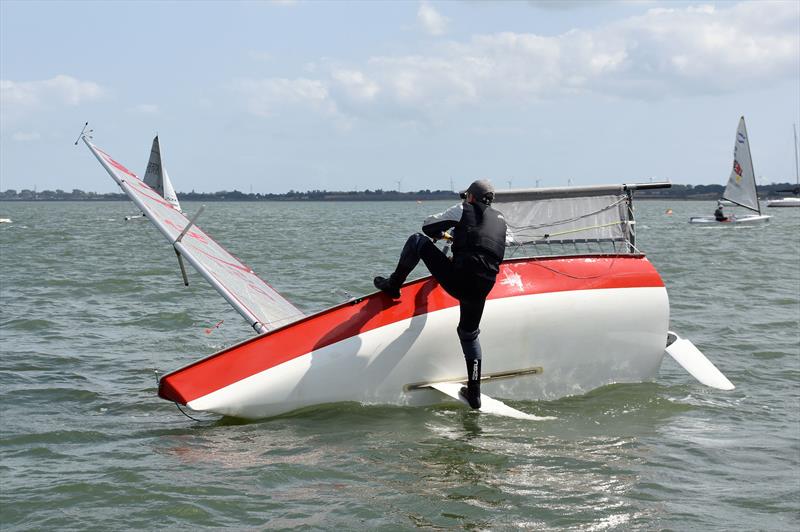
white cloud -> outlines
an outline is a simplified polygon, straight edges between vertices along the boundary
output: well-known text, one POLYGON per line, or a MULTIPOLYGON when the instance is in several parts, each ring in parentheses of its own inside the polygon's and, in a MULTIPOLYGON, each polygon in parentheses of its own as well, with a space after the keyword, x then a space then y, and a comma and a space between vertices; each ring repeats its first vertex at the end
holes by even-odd
POLYGON ((90 81, 84 81, 62 74, 46 80, 21 82, 9 80, 0 80, 0 98, 5 106, 17 108, 28 108, 55 105, 61 105, 76 106, 82 103, 100 98, 105 94, 105 90, 98 84, 90 81))
POLYGON ((592 29, 573 30, 554 36, 509 32, 479 35, 466 42, 449 42, 426 56, 386 57, 371 58, 366 73, 381 87, 386 98, 431 108, 446 105, 499 101, 516 102, 587 92, 616 97, 647 99, 707 93, 725 93, 762 86, 797 77, 797 65, 800 60, 800 37, 797 31, 797 21, 800 16, 799 4, 786 2, 739 3, 724 10, 706 6, 649 10, 644 14, 592 29))
POLYGON ((643 91, 640 96, 660 97, 671 94, 726 93, 770 84, 797 76, 797 65, 800 58, 800 36, 797 31, 797 21, 800 16, 799 3, 758 2, 737 4, 728 9, 717 9, 713 6, 700 6, 681 9, 653 9, 641 16, 630 18, 593 33, 596 38, 624 52, 626 57, 617 70, 620 79, 596 78, 591 86, 595 90, 622 95, 636 95, 634 91, 643 91))
POLYGON ((331 75, 333 80, 338 87, 342 88, 346 95, 350 98, 359 101, 373 101, 381 89, 377 83, 370 79, 362 72, 357 70, 343 69, 335 69, 331 75))
POLYGON ((562 11, 576 9, 604 7, 604 4, 642 4, 655 3, 657 0, 528 0, 528 4, 544 9, 562 11))
POLYGON ((724 9, 707 6, 656 9, 592 29, 574 29, 555 36, 508 32, 472 36, 471 40, 442 42, 428 54, 371 57, 361 66, 316 65, 308 79, 273 79, 239 82, 239 90, 246 95, 250 111, 267 117, 285 105, 301 103, 340 119, 346 116, 386 115, 401 116, 403 120, 427 120, 447 110, 472 105, 520 105, 527 102, 592 93, 611 97, 647 100, 733 92, 767 86, 797 78, 800 59, 800 36, 797 31, 800 3, 758 2, 733 5, 724 9))
POLYGON ((426 2, 422 2, 417 13, 417 19, 422 28, 431 35, 438 36, 443 35, 446 31, 447 26, 449 19, 441 14, 432 6, 426 2))
POLYGON ((286 105, 307 105, 317 110, 332 114, 337 114, 336 105, 329 96, 328 89, 325 83, 319 80, 300 78, 295 79, 275 78, 269 78, 260 80, 248 79, 241 79, 234 81, 232 88, 244 96, 248 111, 258 116, 267 117, 275 115, 286 105))
POLYGON ((154 104, 139 104, 130 109, 134 112, 144 114, 158 114, 159 110, 158 106, 154 104))
POLYGON ((42 136, 37 132, 16 132, 12 134, 12 140, 20 142, 29 142, 39 140, 42 136))

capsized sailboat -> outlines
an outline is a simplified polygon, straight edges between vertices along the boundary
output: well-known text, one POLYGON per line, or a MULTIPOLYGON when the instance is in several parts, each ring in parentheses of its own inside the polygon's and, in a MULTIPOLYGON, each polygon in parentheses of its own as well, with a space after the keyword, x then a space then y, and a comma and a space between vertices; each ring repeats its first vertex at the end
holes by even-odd
MULTIPOLYGON (((610 383, 639 382, 654 379, 667 352, 700 381, 725 390, 734 386, 691 342, 668 335, 669 307, 665 285, 655 268, 636 247, 632 196, 637 189, 670 187, 668 183, 645 184, 497 191, 495 205, 504 215, 511 231, 510 248, 484 310, 481 339, 485 354, 482 390, 486 395, 513 400, 553 399, 583 393, 610 383)), ((183 257, 252 325, 258 335, 161 376, 158 396, 191 409, 250 419, 269 417, 317 404, 346 401, 423 406, 448 400, 465 376, 462 357, 454 335, 460 307, 430 276, 410 281, 401 288, 402 299, 394 301, 379 291, 306 316, 209 237, 186 217, 137 176, 83 136, 83 141, 110 175, 174 247, 183 270, 183 257)), ((537 419, 497 401, 484 400, 482 411, 524 419, 537 419)))
POLYGON ((733 166, 722 199, 757 213, 738 216, 733 215, 718 219, 714 216, 694 216, 689 218, 689 223, 696 224, 710 224, 714 225, 727 224, 754 224, 767 222, 771 216, 761 214, 760 206, 757 195, 756 182, 749 143, 749 139, 746 129, 744 117, 742 116, 738 124, 735 141, 733 166))
MULTIPOLYGON (((147 185, 161 196, 177 210, 181 212, 181 207, 172 183, 162 161, 160 144, 158 135, 156 135, 152 143, 150 157, 148 162, 143 180, 147 185)), ((126 221, 135 218, 141 218, 143 214, 125 217, 126 221)))

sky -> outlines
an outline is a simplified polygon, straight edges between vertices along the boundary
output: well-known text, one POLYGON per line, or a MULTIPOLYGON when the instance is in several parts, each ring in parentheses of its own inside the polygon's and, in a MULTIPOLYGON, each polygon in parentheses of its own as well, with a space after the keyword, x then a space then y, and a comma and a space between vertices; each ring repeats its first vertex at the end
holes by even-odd
POLYGON ((154 135, 159 135, 164 163, 178 192, 234 190, 265 193, 313 190, 444 190, 465 188, 474 179, 489 178, 499 189, 669 180, 681 184, 725 184, 730 171, 738 117, 745 115, 756 175, 761 184, 796 181, 793 124, 800 126, 800 2, 795 0, 742 2, 624 1, 397 1, 101 2, 0 0, 0 189, 119 191, 85 146, 73 144, 87 120, 96 145, 142 176, 154 135))

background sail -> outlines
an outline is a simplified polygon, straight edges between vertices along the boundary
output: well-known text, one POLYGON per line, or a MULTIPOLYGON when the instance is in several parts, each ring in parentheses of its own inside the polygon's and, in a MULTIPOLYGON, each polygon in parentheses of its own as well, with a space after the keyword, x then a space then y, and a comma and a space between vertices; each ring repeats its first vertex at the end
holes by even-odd
POLYGON ((192 225, 179 242, 178 238, 190 222, 182 213, 132 172, 83 137, 85 143, 116 182, 129 197, 146 215, 181 255, 189 261, 195 268, 258 332, 265 332, 300 318, 303 314, 260 278, 249 268, 229 253, 196 225, 192 225))
POLYGON ((146 184, 174 206, 179 212, 181 209, 176 193, 161 159, 159 138, 157 135, 153 140, 150 156, 145 173, 144 182, 146 184))
POLYGON ((733 167, 725 190, 723 194, 723 198, 739 205, 760 213, 760 207, 758 203, 755 178, 751 156, 748 137, 745 125, 744 117, 741 117, 738 125, 734 147, 734 156, 733 167))

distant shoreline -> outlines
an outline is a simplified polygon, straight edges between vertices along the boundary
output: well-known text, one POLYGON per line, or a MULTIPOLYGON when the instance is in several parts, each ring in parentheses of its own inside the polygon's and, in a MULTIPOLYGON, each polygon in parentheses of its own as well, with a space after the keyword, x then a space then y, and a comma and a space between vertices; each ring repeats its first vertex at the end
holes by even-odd
MULTIPOLYGON (((178 199, 184 201, 218 202, 223 201, 253 202, 268 201, 296 202, 363 201, 413 201, 458 200, 458 194, 452 191, 426 190, 407 192, 377 190, 353 191, 331 191, 317 190, 302 192, 296 191, 280 194, 245 193, 235 190, 210 193, 177 193, 178 199)), ((105 193, 87 192, 77 189, 68 192, 61 190, 52 191, 48 190, 38 191, 25 189, 20 191, 10 189, 0 193, 0 201, 128 201, 127 195, 120 193, 105 193)), ((682 200, 715 200, 721 197, 724 190, 723 185, 674 185, 668 189, 643 190, 637 191, 635 197, 639 200, 659 199, 682 200)), ((796 185, 785 183, 758 186, 758 195, 762 198, 786 196, 796 189, 796 185)))

